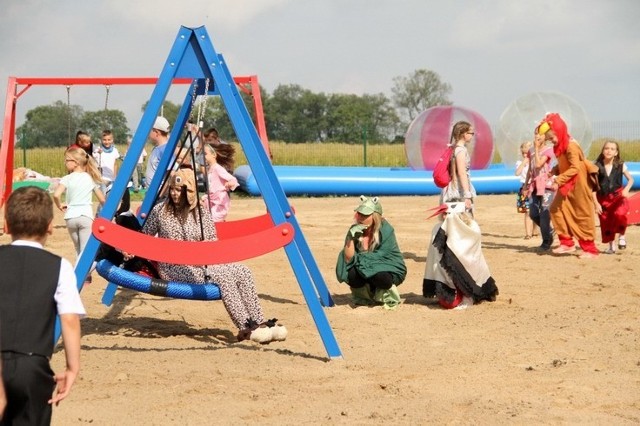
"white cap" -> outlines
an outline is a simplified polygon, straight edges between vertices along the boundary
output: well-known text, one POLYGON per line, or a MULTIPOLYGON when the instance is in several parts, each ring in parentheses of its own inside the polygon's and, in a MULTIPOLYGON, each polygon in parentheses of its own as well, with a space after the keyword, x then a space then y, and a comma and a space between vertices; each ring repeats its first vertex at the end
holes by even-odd
POLYGON ((152 129, 156 129, 168 133, 170 129, 170 125, 167 119, 161 116, 158 116, 155 121, 152 129))

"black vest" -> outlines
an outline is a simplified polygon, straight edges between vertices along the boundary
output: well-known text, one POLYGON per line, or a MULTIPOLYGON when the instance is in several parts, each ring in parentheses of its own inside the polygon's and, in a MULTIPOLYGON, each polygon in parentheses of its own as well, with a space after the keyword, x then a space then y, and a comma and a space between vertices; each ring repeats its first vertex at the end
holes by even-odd
POLYGON ((598 192, 600 195, 605 196, 616 191, 617 190, 622 187, 623 179, 623 165, 622 163, 612 167, 610 175, 607 175, 604 165, 600 163, 596 163, 599 169, 599 179, 600 189, 598 192))
POLYGON ((61 258, 42 249, 32 247, 4 245, 0 247, 0 350, 35 354, 51 357, 53 350, 54 328, 57 311, 54 297, 60 272, 61 258))

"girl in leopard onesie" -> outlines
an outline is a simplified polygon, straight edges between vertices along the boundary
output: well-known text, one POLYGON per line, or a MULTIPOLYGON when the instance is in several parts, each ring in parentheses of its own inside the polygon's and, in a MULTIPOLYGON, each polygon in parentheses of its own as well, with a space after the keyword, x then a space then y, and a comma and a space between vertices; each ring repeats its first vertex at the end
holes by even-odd
MULTIPOLYGON (((287 334, 285 327, 276 323, 276 319, 266 321, 259 299, 251 270, 245 265, 236 263, 201 266, 170 264, 158 262, 159 277, 165 280, 198 283, 213 282, 219 286, 222 300, 226 309, 234 324, 239 330, 237 337, 239 341, 247 339, 262 343, 285 339, 287 334)), ((171 176, 169 194, 165 202, 158 204, 151 210, 141 232, 167 239, 188 241, 217 240, 216 228, 208 209, 201 207, 198 201, 195 178, 191 170, 183 169, 177 171, 171 176)))

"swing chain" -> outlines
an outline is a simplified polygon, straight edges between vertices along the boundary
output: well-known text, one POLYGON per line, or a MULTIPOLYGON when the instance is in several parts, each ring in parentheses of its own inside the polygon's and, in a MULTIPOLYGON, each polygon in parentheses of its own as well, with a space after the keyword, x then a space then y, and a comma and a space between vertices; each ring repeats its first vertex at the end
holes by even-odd
POLYGON ((68 133, 69 145, 71 145, 75 142, 72 140, 71 125, 71 110, 70 95, 71 87, 70 85, 66 85, 67 95, 67 104, 68 126, 68 133))
POLYGON ((198 80, 194 79, 192 94, 191 99, 191 103, 189 117, 189 121, 191 122, 193 121, 193 117, 195 102, 197 95, 198 80))
POLYGON ((204 125, 204 116, 206 109, 206 105, 208 96, 209 86, 209 78, 205 78, 205 87, 204 94, 201 101, 198 106, 198 108, 197 123, 200 129, 202 129, 204 125))
POLYGON ((104 108, 105 111, 108 111, 108 105, 110 89, 110 85, 105 85, 106 92, 104 108))

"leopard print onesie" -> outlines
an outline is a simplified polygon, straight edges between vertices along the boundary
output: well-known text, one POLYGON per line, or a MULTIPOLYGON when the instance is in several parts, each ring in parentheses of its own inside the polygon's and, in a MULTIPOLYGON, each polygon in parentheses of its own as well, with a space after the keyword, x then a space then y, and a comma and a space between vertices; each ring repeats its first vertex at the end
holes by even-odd
MULTIPOLYGON (((257 293, 253 276, 250 269, 242 264, 234 263, 205 266, 181 265, 158 262, 159 277, 168 281, 176 281, 190 283, 205 283, 205 270, 213 282, 219 286, 223 303, 235 326, 239 329, 244 329, 248 320, 252 320, 259 324, 265 321, 257 293)), ((142 229, 145 234, 157 236, 166 239, 188 241, 202 241, 202 236, 199 215, 195 210, 190 212, 184 222, 165 207, 166 203, 158 203, 151 211, 142 229)), ((218 240, 216 230, 208 209, 201 208, 205 240, 212 241, 218 240)))

